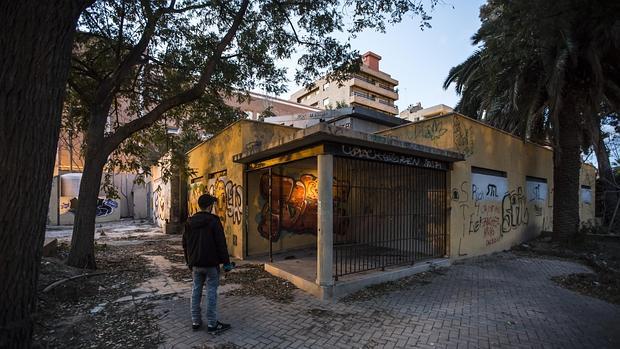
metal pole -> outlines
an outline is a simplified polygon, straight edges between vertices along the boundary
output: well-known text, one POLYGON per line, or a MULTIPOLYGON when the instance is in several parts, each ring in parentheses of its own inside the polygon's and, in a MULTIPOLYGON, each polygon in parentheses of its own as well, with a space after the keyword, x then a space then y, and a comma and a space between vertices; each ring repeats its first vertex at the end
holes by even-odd
POLYGON ((268 199, 269 207, 269 240, 269 257, 270 263, 273 263, 272 246, 272 192, 272 169, 273 168, 269 167, 269 191, 268 189, 269 195, 268 199))
POLYGON ((60 209, 61 199, 60 201, 61 193, 61 182, 60 165, 59 167, 57 177, 57 196, 56 200, 57 206, 57 225, 60 225, 60 209))

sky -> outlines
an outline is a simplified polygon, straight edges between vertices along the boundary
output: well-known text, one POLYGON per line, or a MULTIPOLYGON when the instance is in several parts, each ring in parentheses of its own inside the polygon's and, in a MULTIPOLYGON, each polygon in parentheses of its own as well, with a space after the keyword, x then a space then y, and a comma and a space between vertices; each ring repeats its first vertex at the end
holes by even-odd
MULTIPOLYGON (((439 104, 444 104, 453 107, 459 99, 452 87, 444 91, 442 85, 451 67, 461 63, 477 48, 471 45, 471 37, 478 30, 480 23, 478 16, 480 6, 486 2, 482 0, 446 0, 440 2, 431 14, 433 18, 430 22, 432 27, 421 31, 419 27, 419 17, 408 19, 394 26, 388 27, 385 34, 372 31, 362 32, 352 42, 352 46, 362 54, 368 51, 373 51, 381 56, 380 69, 399 81, 399 100, 395 103, 401 111, 411 104, 421 103, 424 108, 439 104)), ((289 92, 278 96, 285 99, 300 88, 293 81, 288 84, 289 92)), ((294 71, 295 60, 282 63, 289 68, 289 75, 291 82, 294 71)))

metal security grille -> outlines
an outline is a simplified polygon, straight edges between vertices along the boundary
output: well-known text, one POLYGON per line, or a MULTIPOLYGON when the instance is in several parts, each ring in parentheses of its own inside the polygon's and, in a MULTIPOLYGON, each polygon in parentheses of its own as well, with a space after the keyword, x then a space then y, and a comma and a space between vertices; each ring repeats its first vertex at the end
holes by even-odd
POLYGON ((417 261, 445 255, 447 234, 446 225, 447 200, 445 171, 364 160, 336 157, 334 163, 334 255, 335 277, 395 265, 412 264, 417 261))

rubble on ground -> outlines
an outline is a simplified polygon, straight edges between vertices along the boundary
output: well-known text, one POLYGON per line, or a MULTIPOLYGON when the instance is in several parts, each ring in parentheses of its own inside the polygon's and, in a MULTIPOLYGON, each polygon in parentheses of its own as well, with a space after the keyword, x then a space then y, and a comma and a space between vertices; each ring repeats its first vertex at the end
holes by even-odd
POLYGON ((290 282, 272 275, 266 272, 263 265, 253 264, 246 264, 237 267, 235 270, 224 274, 220 281, 220 285, 233 284, 238 284, 242 286, 231 290, 223 294, 234 296, 262 296, 270 300, 281 303, 289 303, 293 301, 294 297, 293 293, 297 288, 290 282))

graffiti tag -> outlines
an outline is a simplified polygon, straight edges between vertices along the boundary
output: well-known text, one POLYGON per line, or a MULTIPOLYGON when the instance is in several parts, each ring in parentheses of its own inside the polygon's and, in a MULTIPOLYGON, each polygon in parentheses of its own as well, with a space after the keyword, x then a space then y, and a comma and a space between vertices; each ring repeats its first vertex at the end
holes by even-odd
POLYGON ((213 205, 212 213, 218 215, 224 224, 229 218, 232 224, 241 224, 243 215, 243 187, 229 180, 225 177, 221 177, 217 179, 210 179, 208 187, 208 193, 217 198, 218 201, 213 205))
POLYGON ((428 168, 435 169, 440 169, 444 170, 447 169, 447 165, 440 161, 422 158, 375 150, 346 145, 342 145, 341 151, 344 155, 357 158, 395 163, 405 165, 428 168))
POLYGON ((519 187, 515 190, 511 191, 505 195, 502 201, 502 223, 501 227, 502 233, 507 233, 521 225, 528 223, 528 210, 526 206, 526 198, 521 187, 519 187))

